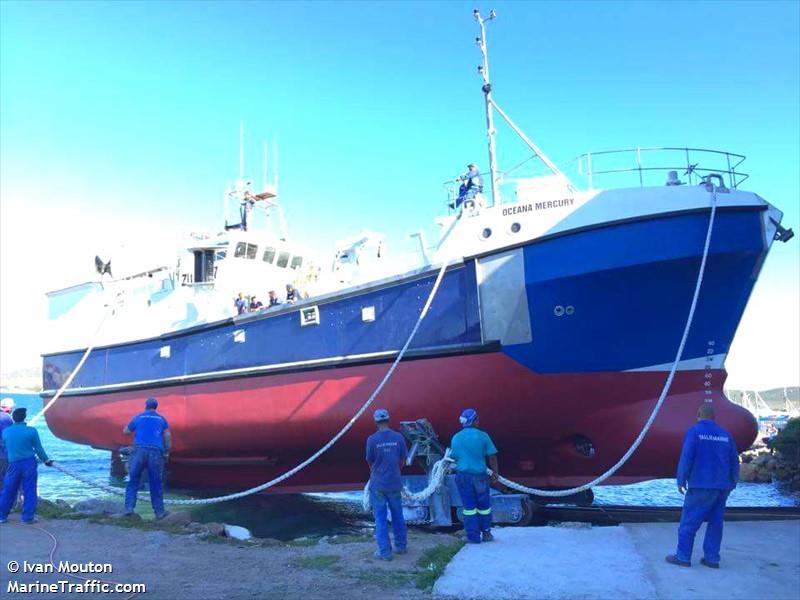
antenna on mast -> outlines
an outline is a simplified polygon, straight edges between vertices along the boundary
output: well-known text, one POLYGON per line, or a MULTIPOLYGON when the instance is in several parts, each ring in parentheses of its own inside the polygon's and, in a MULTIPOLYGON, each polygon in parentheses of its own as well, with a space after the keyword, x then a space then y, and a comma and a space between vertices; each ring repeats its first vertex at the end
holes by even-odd
POLYGON ((268 176, 268 146, 266 142, 262 142, 263 152, 262 177, 262 185, 264 190, 266 191, 269 185, 268 176))
POLYGON ((239 178, 240 180, 244 178, 244 125, 243 121, 240 121, 240 141, 239 164, 239 178))
POLYGON ((486 114, 488 145, 492 200, 494 205, 501 202, 497 172, 495 137, 496 132, 493 120, 493 105, 491 95, 492 88, 489 76, 489 67, 485 23, 495 19, 496 13, 491 9, 487 18, 482 17, 479 10, 475 8, 473 12, 475 20, 479 23, 481 35, 476 38, 476 43, 481 51, 482 57, 482 64, 478 66, 478 73, 482 76, 484 83, 482 89, 484 93, 486 114))
POLYGON ((273 138, 273 151, 272 155, 273 159, 273 174, 274 180, 273 184, 275 188, 275 192, 277 196, 277 193, 279 180, 278 159, 278 143, 277 138, 273 138))

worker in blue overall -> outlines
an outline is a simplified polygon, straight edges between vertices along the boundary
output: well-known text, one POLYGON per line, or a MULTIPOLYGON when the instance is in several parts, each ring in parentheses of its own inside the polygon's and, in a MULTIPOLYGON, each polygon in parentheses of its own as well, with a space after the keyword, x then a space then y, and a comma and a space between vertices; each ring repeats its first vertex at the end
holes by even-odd
POLYGON ((719 568, 725 506, 729 494, 736 487, 739 477, 739 467, 738 450, 731 434, 715 423, 713 405, 709 403, 703 403, 698 410, 698 422, 686 434, 678 467, 677 478, 678 489, 685 497, 678 533, 678 544, 676 553, 666 557, 667 562, 684 567, 690 567, 695 535, 703 522, 707 521, 701 564, 711 568, 719 568))
POLYGON ((126 488, 125 507, 125 515, 131 515, 134 511, 142 471, 146 468, 148 472, 149 487, 152 507, 157 521, 169 514, 164 510, 163 493, 163 476, 164 464, 168 459, 171 447, 171 434, 167 420, 156 412, 158 405, 157 399, 150 397, 145 404, 145 411, 133 417, 123 431, 126 436, 134 432, 134 448, 129 460, 129 480, 126 488))
POLYGON ((373 416, 378 431, 369 436, 366 445, 366 460, 370 468, 369 495, 375 518, 375 536, 378 549, 374 554, 375 558, 388 561, 393 559, 392 548, 389 538, 388 525, 388 512, 391 512, 395 549, 395 554, 405 554, 407 550, 407 534, 401 499, 402 482, 400 473, 408 452, 404 437, 389 427, 389 412, 385 409, 377 409, 373 416))
POLYGON ((492 523, 490 489, 490 484, 495 484, 499 475, 496 447, 487 433, 477 428, 478 422, 478 412, 470 408, 464 410, 459 418, 462 428, 451 440, 451 456, 456 462, 456 482, 463 508, 463 519, 468 543, 488 542, 494 540, 491 530, 492 523), (487 474, 487 460, 492 471, 491 476, 487 474))
POLYGON ((13 425, 3 430, 2 437, 8 457, 8 467, 4 478, 2 494, 0 496, 0 523, 6 523, 10 511, 16 499, 20 486, 23 492, 22 523, 29 524, 36 522, 35 513, 38 501, 37 483, 38 471, 36 456, 48 466, 52 466, 53 462, 44 451, 37 431, 24 422, 27 415, 27 408, 15 408, 12 414, 13 425))

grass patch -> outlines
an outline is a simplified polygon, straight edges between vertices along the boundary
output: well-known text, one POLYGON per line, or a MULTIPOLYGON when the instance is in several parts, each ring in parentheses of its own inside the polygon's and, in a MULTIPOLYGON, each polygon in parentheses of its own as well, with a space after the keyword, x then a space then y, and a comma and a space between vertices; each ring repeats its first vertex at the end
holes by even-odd
POLYGON ((313 555, 296 558, 292 561, 292 565, 298 568, 321 570, 330 570, 335 568, 340 560, 340 557, 336 555, 313 555))
POLYGON ((330 544, 344 544, 355 543, 368 542, 373 540, 372 536, 365 534, 343 534, 329 539, 326 541, 330 544))
POLYGON ((317 537, 306 537, 304 538, 299 538, 291 540, 285 542, 286 545, 292 547, 307 547, 314 546, 319 544, 321 538, 317 537))
POLYGON ((373 570, 364 570, 358 571, 355 575, 361 583, 368 584, 374 584, 380 587, 401 587, 406 585, 414 579, 415 574, 407 571, 400 571, 388 569, 375 569, 373 570))
POLYGON ((447 544, 441 544, 426 550, 417 562, 417 566, 423 570, 416 575, 416 585, 420 590, 430 591, 438 578, 442 575, 446 566, 457 552, 466 544, 460 540, 455 542, 447 544))

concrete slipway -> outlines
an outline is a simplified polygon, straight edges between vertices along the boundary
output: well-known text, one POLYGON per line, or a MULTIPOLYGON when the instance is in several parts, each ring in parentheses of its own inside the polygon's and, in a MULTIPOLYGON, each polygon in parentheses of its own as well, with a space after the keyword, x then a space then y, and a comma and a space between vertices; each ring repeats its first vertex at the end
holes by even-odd
POLYGON ((676 523, 627 524, 615 527, 592 527, 580 524, 564 524, 552 527, 496 529, 494 543, 466 546, 456 555, 435 585, 434 594, 444 597, 510 599, 649 599, 726 600, 747 599, 800 600, 800 521, 769 521, 765 522, 731 522, 725 524, 721 569, 713 570, 701 565, 703 527, 697 535, 692 568, 676 567, 665 562, 664 557, 675 550, 677 530, 676 523))

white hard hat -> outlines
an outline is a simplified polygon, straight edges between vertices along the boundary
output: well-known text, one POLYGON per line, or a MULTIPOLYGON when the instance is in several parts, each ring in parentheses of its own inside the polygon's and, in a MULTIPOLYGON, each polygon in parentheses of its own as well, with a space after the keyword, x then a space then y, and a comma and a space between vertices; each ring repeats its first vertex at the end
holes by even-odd
POLYGON ((11 412, 15 406, 15 402, 13 398, 8 397, 0 400, 0 409, 6 412, 11 412))

